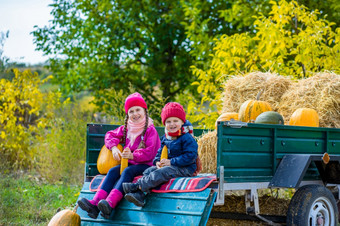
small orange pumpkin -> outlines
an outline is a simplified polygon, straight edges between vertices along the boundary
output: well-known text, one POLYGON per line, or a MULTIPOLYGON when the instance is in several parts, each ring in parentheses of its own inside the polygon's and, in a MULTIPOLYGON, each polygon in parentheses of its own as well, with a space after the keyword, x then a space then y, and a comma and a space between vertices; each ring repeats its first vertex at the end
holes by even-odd
POLYGON ((227 112, 222 114, 217 118, 217 119, 215 123, 215 129, 217 129, 217 123, 220 121, 230 121, 231 119, 238 120, 238 113, 232 112, 227 112))
POLYGON ((48 225, 49 226, 76 226, 81 225, 81 220, 80 216, 76 213, 76 208, 77 210, 78 204, 74 209, 74 210, 65 209, 60 211, 55 215, 53 217, 50 221, 48 225))
MULTIPOLYGON (((112 155, 112 151, 106 148, 106 146, 104 145, 101 150, 98 157, 97 162, 97 168, 100 174, 107 174, 108 172, 111 168, 120 164, 120 161, 115 160, 112 155)), ((118 144, 117 147, 122 153, 123 148, 122 145, 118 144)))
POLYGON ((308 126, 315 127, 319 127, 319 118, 318 114, 314 109, 308 108, 298 108, 292 115, 289 122, 289 125, 302 126, 308 126))
POLYGON ((245 122, 252 122, 256 120, 257 116, 264 112, 268 111, 272 111, 272 109, 269 103, 265 101, 260 101, 259 99, 262 92, 261 90, 257 95, 256 100, 248 100, 243 103, 240 108, 239 111, 238 117, 240 121, 245 122))

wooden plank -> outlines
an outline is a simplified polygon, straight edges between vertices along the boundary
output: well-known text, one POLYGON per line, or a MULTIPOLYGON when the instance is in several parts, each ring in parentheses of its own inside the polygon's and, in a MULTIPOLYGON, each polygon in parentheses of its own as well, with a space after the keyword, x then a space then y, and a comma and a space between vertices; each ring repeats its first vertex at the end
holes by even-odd
MULTIPOLYGON (((206 222, 209 215, 216 195, 211 195, 212 189, 207 189, 200 192, 176 193, 152 193, 146 196, 146 205, 143 207, 138 207, 131 203, 123 199, 116 208, 116 212, 112 220, 106 220, 100 216, 96 219, 89 218, 86 212, 78 208, 77 212, 80 216, 82 220, 82 225, 92 224, 93 225, 104 225, 108 224, 115 225, 201 225, 201 222, 206 222), (98 224, 93 224, 95 222, 98 224)), ((89 191, 88 188, 89 183, 85 183, 82 191, 79 197, 84 197, 90 199, 94 196, 94 193, 89 191)))

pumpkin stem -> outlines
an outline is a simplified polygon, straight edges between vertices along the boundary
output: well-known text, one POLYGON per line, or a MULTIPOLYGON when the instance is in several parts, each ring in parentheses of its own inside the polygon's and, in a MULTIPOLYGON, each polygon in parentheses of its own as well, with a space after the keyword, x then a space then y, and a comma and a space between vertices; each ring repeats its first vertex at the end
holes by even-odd
POLYGON ((256 99, 258 102, 261 95, 264 90, 262 88, 258 93, 256 97, 256 99))
POLYGON ((74 210, 72 210, 75 214, 78 208, 78 203, 73 209, 74 210))

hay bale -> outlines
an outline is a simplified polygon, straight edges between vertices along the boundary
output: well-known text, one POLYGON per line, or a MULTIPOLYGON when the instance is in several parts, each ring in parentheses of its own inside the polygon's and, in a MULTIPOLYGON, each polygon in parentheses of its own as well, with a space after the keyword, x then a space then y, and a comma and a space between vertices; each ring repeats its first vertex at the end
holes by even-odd
POLYGON ((340 127, 340 75, 333 73, 325 72, 323 73, 318 73, 312 77, 300 80, 294 84, 291 85, 289 89, 282 97, 278 111, 282 114, 285 120, 285 124, 288 124, 290 118, 294 111, 298 108, 306 107, 307 108, 311 108, 317 111, 319 115, 320 127, 340 127))
POLYGON ((217 131, 215 130, 202 135, 197 141, 198 145, 198 154, 202 163, 202 169, 201 173, 216 173, 217 152, 217 131))
POLYGON ((239 109, 242 103, 250 99, 256 99, 257 94, 262 90, 263 91, 260 97, 260 100, 269 102, 273 110, 273 111, 277 111, 281 97, 288 89, 291 85, 293 83, 290 78, 271 73, 253 72, 255 73, 250 73, 244 76, 236 76, 226 81, 225 86, 225 90, 223 94, 223 106, 222 113, 227 112, 239 112, 239 109))

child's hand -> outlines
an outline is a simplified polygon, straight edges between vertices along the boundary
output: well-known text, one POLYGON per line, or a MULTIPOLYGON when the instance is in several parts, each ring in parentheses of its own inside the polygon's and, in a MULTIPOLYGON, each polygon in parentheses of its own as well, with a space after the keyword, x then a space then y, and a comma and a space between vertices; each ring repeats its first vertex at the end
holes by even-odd
POLYGON ((128 147, 124 149, 122 155, 121 154, 122 158, 131 159, 132 160, 133 159, 133 155, 130 149, 130 147, 129 149, 128 147))
POLYGON ((160 163, 162 167, 165 166, 171 166, 171 163, 169 159, 162 159, 160 162, 160 163))
POLYGON ((119 161, 120 159, 120 157, 122 154, 119 149, 115 146, 111 148, 112 152, 112 155, 115 160, 119 161))
POLYGON ((161 163, 160 162, 156 162, 156 165, 157 169, 161 168, 161 163))

